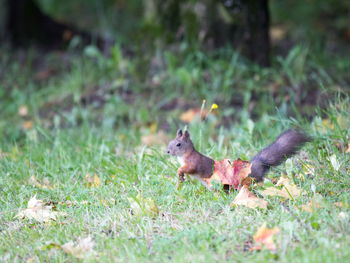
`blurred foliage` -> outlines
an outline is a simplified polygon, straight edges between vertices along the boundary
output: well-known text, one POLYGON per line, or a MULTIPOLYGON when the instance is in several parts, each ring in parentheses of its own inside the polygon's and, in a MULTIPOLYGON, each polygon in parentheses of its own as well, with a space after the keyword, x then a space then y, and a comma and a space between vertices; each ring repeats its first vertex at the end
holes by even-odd
MULTIPOLYGON (((235 35, 239 36, 239 26, 243 19, 241 0, 230 0, 226 1, 216 0, 212 1, 206 0, 127 0, 79 0, 64 2, 57 0, 37 0, 45 11, 59 20, 76 24, 80 27, 112 36, 120 43, 143 50, 157 46, 163 43, 184 42, 191 47, 204 44, 210 47, 217 42, 226 43, 234 39, 235 35)), ((279 26, 283 39, 279 38, 280 45, 289 47, 296 42, 329 48, 333 51, 342 51, 339 46, 343 47, 350 42, 350 3, 346 0, 312 0, 306 1, 296 0, 270 0, 270 6, 272 22, 272 26, 279 26)))

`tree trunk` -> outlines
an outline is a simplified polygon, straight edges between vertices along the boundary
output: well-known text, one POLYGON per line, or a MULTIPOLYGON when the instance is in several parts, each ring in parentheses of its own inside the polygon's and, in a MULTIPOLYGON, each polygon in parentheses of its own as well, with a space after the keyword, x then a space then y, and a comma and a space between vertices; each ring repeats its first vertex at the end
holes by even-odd
POLYGON ((246 52, 248 57, 255 62, 261 66, 266 67, 270 66, 270 44, 269 33, 270 19, 268 5, 268 0, 244 0, 241 2, 245 18, 245 24, 246 28, 244 38, 246 52))
POLYGON ((31 44, 38 44, 50 48, 62 48, 77 34, 81 39, 83 44, 88 44, 95 40, 96 44, 101 47, 105 44, 103 40, 97 37, 94 37, 90 34, 77 29, 73 26, 64 24, 56 21, 42 12, 35 0, 5 0, 5 7, 7 11, 6 17, 5 36, 13 45, 20 46, 27 46, 31 44))

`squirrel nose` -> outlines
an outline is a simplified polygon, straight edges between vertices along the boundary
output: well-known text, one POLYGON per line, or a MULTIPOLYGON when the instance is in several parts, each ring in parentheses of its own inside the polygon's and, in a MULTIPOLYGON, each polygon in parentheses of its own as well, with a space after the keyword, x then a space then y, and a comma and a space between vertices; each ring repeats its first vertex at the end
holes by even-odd
POLYGON ((171 151, 167 150, 167 154, 170 154, 170 152, 171 151))

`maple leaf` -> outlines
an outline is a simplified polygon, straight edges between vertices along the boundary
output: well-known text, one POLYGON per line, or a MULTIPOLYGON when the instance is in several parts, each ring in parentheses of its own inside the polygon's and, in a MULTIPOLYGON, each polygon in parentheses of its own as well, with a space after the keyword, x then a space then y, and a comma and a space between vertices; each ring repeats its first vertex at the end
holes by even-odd
POLYGON ((154 200, 149 198, 145 198, 140 195, 142 194, 138 194, 135 198, 128 198, 133 215, 140 216, 146 216, 155 217, 159 214, 159 210, 154 200))
POLYGON ((62 250, 68 254, 70 254, 75 257, 79 259, 83 259, 89 256, 90 256, 93 251, 93 246, 94 248, 95 243, 89 235, 88 237, 79 239, 77 242, 70 241, 61 246, 62 250))
POLYGON ((249 191, 248 186, 244 185, 241 189, 238 194, 235 198, 231 204, 231 206, 245 206, 251 208, 261 208, 266 209, 268 204, 268 202, 256 196, 251 192, 249 191))
POLYGON ((96 187, 100 186, 101 182, 100 178, 95 174, 94 175, 90 175, 89 172, 87 175, 86 173, 85 180, 88 187, 96 187))
POLYGON ((280 186, 283 188, 281 189, 274 187, 268 187, 260 193, 266 196, 279 196, 288 199, 295 199, 293 198, 298 197, 302 194, 302 190, 301 190, 293 183, 291 183, 289 179, 285 177, 281 177, 277 183, 276 186, 280 186))
POLYGON ((25 218, 29 219, 33 219, 39 222, 48 222, 52 220, 56 220, 57 216, 61 215, 65 215, 65 213, 57 212, 52 210, 52 206, 45 204, 42 200, 36 199, 36 195, 35 194, 28 202, 27 208, 20 211, 20 212, 14 217, 23 219, 25 218))
POLYGON ((212 181, 217 181, 221 182, 221 184, 225 185, 229 185, 235 189, 239 189, 243 185, 250 185, 252 179, 247 176, 251 173, 251 164, 247 161, 239 160, 241 159, 235 160, 232 164, 229 159, 225 159, 220 161, 215 161, 213 175, 209 178, 202 179, 207 183, 209 189, 212 185, 212 181))
POLYGON ((264 248, 268 249, 269 250, 274 251, 276 250, 276 246, 273 240, 274 235, 280 232, 280 229, 277 227, 270 229, 266 227, 266 223, 264 223, 257 231, 254 235, 253 238, 256 244, 255 246, 250 249, 251 250, 260 250, 264 248))

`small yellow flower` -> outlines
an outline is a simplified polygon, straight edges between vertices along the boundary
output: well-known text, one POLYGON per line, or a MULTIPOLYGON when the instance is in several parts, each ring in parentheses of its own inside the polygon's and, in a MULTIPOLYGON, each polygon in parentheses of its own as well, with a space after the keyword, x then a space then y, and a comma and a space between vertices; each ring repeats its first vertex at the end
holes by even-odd
POLYGON ((212 103, 211 110, 213 110, 218 109, 218 105, 214 103, 213 105, 212 103))

